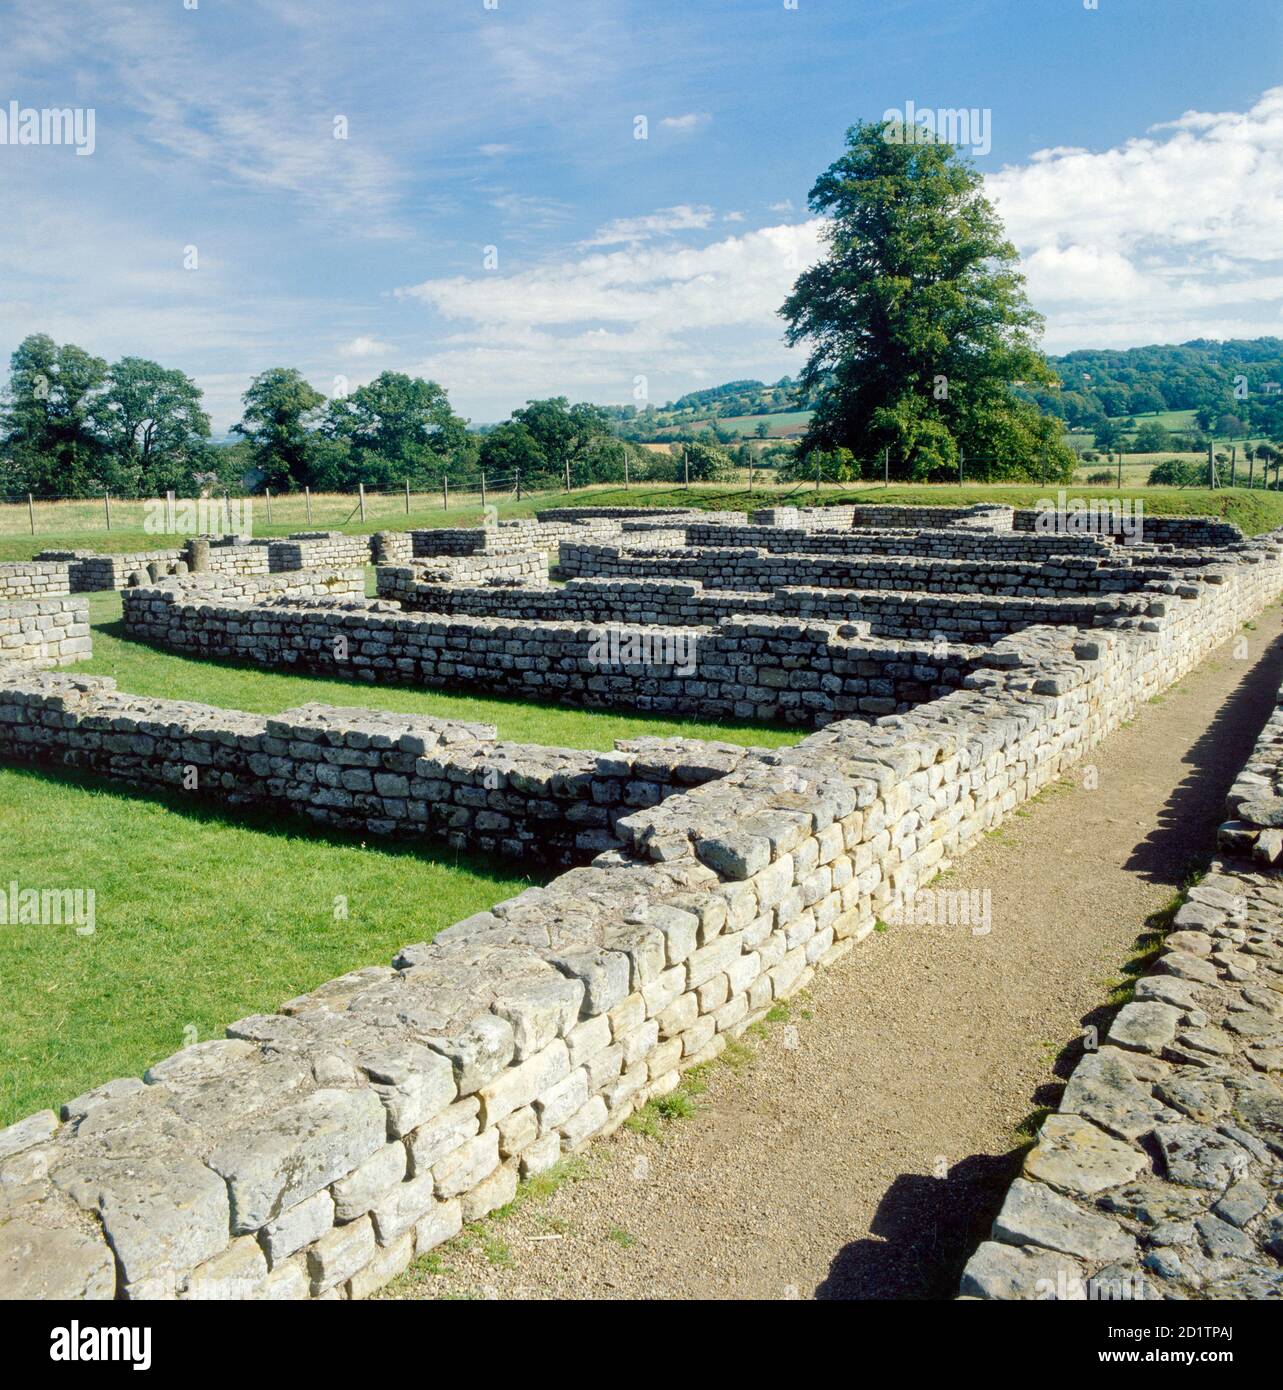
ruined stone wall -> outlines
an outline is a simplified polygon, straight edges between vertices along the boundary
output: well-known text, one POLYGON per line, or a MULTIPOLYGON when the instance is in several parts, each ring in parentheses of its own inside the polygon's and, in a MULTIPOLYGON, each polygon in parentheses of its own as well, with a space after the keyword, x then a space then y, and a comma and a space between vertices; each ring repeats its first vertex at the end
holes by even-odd
POLYGON ((862 937, 892 898, 911 893, 1201 658, 1283 588, 1277 546, 1266 547, 1148 621, 1114 630, 1031 629, 995 645, 960 690, 876 725, 839 722, 790 749, 758 753, 719 778, 616 821, 625 846, 398 953, 392 965, 355 971, 266 1014, 232 1023, 226 1041, 199 1043, 152 1067, 142 1081, 118 1080, 0 1133, 9 1202, 0 1229, 7 1293, 76 1296, 342 1298, 366 1295, 474 1219, 512 1199, 519 1179, 540 1172, 676 1085, 681 1069, 703 1061, 862 937))
POLYGON ((634 624, 530 623, 487 616, 412 614, 373 600, 321 606, 288 601, 279 605, 186 596, 180 586, 126 591, 124 613, 125 628, 134 636, 178 651, 394 683, 505 693, 592 708, 617 708, 812 725, 855 714, 880 715, 901 710, 956 684, 969 668, 970 650, 926 643, 874 642, 858 627, 828 621, 804 625, 767 616, 694 629, 634 624))
POLYGON ((852 507, 852 524, 856 527, 921 529, 943 527, 965 527, 988 531, 1007 531, 1013 529, 1013 508, 1003 505, 976 504, 968 507, 923 506, 881 504, 869 504, 852 507))
POLYGON ((0 600, 64 595, 70 593, 70 580, 69 565, 64 561, 20 561, 0 564, 0 600))
POLYGON ((270 541, 268 547, 269 571, 282 572, 303 569, 332 569, 362 566, 371 563, 371 542, 369 537, 348 535, 341 532, 292 533, 286 540, 270 541))
POLYGON ((36 558, 42 560, 64 561, 68 563, 71 592, 93 592, 125 588, 139 572, 146 573, 149 565, 156 565, 161 574, 172 573, 182 561, 183 551, 175 549, 105 554, 84 550, 62 551, 43 551, 36 558))
POLYGON ((1043 561, 1060 554, 1077 554, 1108 561, 1114 548, 1111 539, 1090 535, 1049 535, 938 529, 911 531, 820 531, 788 526, 751 525, 739 529, 730 538, 725 528, 698 524, 685 527, 684 544, 693 547, 721 547, 731 542, 771 552, 799 552, 814 555, 862 556, 883 555, 978 561, 1043 561))
POLYGON ((1101 1045, 1085 1050, 1068 1079, 1056 1111, 1046 1119, 985 1240, 967 1262, 960 1285, 963 1297, 993 1300, 1083 1300, 1228 1299, 1277 1300, 1283 1292, 1283 1188, 1279 1120, 1283 1099, 1274 1078, 1283 1070, 1283 899, 1276 870, 1283 852, 1279 767, 1283 719, 1277 706, 1228 796, 1229 821, 1218 831, 1219 856, 1176 912, 1158 958, 1111 1021, 1101 1045))
POLYGON ((92 652, 87 600, 67 596, 53 596, 37 598, 0 600, 0 669, 5 665, 29 669, 64 666, 86 659, 92 652))
MULTIPOLYGON (((51 677, 42 681, 0 666, 0 757, 13 761, 72 767, 149 790, 179 792, 226 804, 259 804, 365 834, 415 839, 537 862, 582 862, 623 842, 614 828, 620 818, 733 768, 754 752, 737 746, 659 739, 622 740, 613 753, 563 749, 498 741, 494 726, 311 704, 270 716, 126 694, 104 677, 51 677)), ((68 660, 84 659, 90 644, 82 602, 78 622, 57 630, 68 660)), ((29 656, 10 657, 5 617, 0 615, 0 660, 45 664, 29 656)))
POLYGON ((773 553, 750 547, 740 549, 622 550, 614 545, 562 545, 558 572, 564 577, 665 577, 697 579, 707 587, 766 590, 787 587, 824 587, 1029 596, 1132 591, 1151 581, 1170 577, 1162 565, 1129 565, 1126 553, 1116 549, 1109 564, 1091 556, 1057 555, 1049 561, 986 561, 982 567, 970 560, 930 559, 908 556, 856 556, 773 553))

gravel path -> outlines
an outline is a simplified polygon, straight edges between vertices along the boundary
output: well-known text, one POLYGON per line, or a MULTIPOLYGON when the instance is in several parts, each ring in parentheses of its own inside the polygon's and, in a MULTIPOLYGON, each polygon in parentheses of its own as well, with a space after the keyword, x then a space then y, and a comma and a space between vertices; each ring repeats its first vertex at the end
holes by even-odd
POLYGON ((1283 668, 1283 617, 1274 606, 1247 631, 1248 659, 1236 659, 1229 643, 1095 751, 1098 789, 1086 790, 1081 767, 974 850, 934 886, 992 893, 992 931, 977 936, 966 926, 898 926, 871 935, 775 1020, 712 1069, 689 1117, 658 1121, 659 1137, 624 1130, 585 1155, 577 1179, 444 1247, 385 1291, 391 1297, 844 1298, 952 1298, 962 1264, 987 1227, 1020 1158, 1018 1127, 1053 1098, 1075 1052, 1064 1045, 1093 1021, 1149 916, 1167 906, 1188 867, 1210 851, 1227 789, 1273 704, 1283 668))

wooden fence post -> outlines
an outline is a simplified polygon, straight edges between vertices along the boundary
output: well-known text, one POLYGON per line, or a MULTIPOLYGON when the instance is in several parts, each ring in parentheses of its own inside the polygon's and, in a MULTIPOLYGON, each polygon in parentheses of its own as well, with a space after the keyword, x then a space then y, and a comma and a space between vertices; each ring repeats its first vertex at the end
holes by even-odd
POLYGON ((364 487, 363 482, 358 483, 359 506, 360 520, 364 523, 366 519, 366 513, 364 487))

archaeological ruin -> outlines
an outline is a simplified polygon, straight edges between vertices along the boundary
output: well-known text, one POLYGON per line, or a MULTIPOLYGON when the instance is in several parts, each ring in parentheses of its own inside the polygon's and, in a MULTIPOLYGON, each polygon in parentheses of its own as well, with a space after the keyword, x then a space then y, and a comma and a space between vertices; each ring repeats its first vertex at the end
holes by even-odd
MULTIPOLYGON (((277 1012, 228 1021, 225 1039, 199 1043, 0 1131, 0 1297, 348 1299, 369 1294, 556 1162, 613 1130, 861 941, 896 902, 905 901, 1283 593, 1283 532, 1248 539, 1216 518, 1147 518, 1139 533, 1099 534, 1013 508, 844 507, 731 512, 558 509, 490 528, 299 534, 281 542, 199 537, 180 550, 111 557, 71 551, 0 568, 0 759, 81 771, 140 790, 185 788, 225 806, 267 805, 333 826, 562 865, 560 876, 283 1004, 277 1012), (490 725, 361 709, 309 704, 271 716, 136 695, 67 668, 87 655, 89 589, 120 589, 130 639, 194 657, 383 684, 508 695, 551 705, 671 714, 797 728, 801 740, 780 748, 637 736, 601 753, 504 742, 490 725)), ((1079 1068, 962 1282, 968 1298, 1075 1297, 1087 1282, 1145 1277, 1161 1296, 1193 1297, 1207 1246, 1236 1252, 1246 1297, 1278 1296, 1282 1041, 1283 895, 1270 871, 1283 861, 1283 787, 1276 716, 1235 788, 1215 874, 1191 892, 1157 967, 1079 1068)))

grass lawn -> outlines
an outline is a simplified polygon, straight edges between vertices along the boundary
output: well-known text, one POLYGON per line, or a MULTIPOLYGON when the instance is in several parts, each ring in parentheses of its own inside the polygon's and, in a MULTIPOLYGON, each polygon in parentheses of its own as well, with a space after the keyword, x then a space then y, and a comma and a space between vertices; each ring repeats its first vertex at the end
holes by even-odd
MULTIPOLYGON (((825 486, 817 492, 811 484, 775 483, 768 470, 756 469, 751 495, 743 478, 731 483, 701 484, 644 483, 629 488, 605 483, 575 490, 572 494, 546 493, 515 499, 490 497, 500 518, 527 517, 556 506, 673 506, 739 510, 794 501, 801 505, 835 501, 892 502, 947 506, 987 500, 1029 506, 1055 493, 1054 485, 956 484, 897 484, 887 489, 877 482, 825 486)), ((113 503, 113 530, 106 531, 100 502, 36 503, 36 534, 31 535, 26 505, 0 504, 0 562, 27 559, 44 549, 78 548, 109 552, 180 547, 185 537, 144 531, 142 502, 113 503)), ((1283 524, 1283 493, 1247 488, 1201 489, 1149 488, 1142 485, 1150 467, 1168 455, 1128 456, 1124 490, 1074 484, 1075 495, 1140 497, 1153 514, 1206 514, 1227 516, 1250 535, 1283 524)), ((415 493, 407 515, 403 496, 370 498, 365 523, 350 518, 352 499, 346 496, 313 497, 313 526, 355 534, 433 526, 476 526, 484 519, 477 496, 452 496, 449 510, 443 510, 440 498, 415 493)), ((307 527, 303 498, 290 495, 274 499, 271 525, 261 501, 254 502, 253 531, 257 537, 283 536, 307 527)), ((1105 465, 1082 465, 1089 472, 1105 465)))
POLYGON ((115 1076, 131 1076, 192 1041, 219 1037, 228 1023, 251 1012, 273 1011, 285 1000, 355 967, 389 963, 394 951, 521 890, 530 880, 513 867, 479 857, 362 840, 272 813, 228 815, 178 799, 138 796, 79 775, 0 767, 0 887, 93 889, 95 931, 81 936, 73 925, 0 926, 0 1127, 40 1108, 53 1107, 115 1076))
MULTIPOLYGON (((0 767, 0 887, 94 890, 96 930, 82 937, 72 925, 0 925, 0 1128, 36 1109, 54 1106, 112 1077, 134 1075, 189 1042, 220 1036, 226 1024, 247 1013, 273 1010, 286 999, 359 965, 388 963, 394 951, 521 890, 531 880, 515 865, 440 849, 362 840, 270 812, 226 813, 179 798, 137 794, 79 774, 0 767)), ((124 691, 271 713, 313 700, 493 722, 506 739, 608 750, 616 738, 647 731, 776 746, 799 741, 805 731, 735 726, 543 707, 528 703, 284 674, 167 654, 126 638, 120 628, 120 596, 91 594, 95 655, 75 670, 114 676, 124 691)))
POLYGON ((79 673, 113 676, 122 691, 159 698, 189 700, 226 708, 273 714, 310 702, 373 708, 494 724, 503 739, 561 747, 610 751, 616 739, 645 734, 720 740, 747 746, 782 746, 799 742, 808 731, 796 728, 773 728, 743 723, 688 720, 635 713, 586 711, 505 698, 478 696, 305 675, 284 674, 252 665, 197 659, 157 649, 126 637, 121 622, 121 600, 118 593, 89 594, 94 649, 92 658, 69 669, 79 673))

